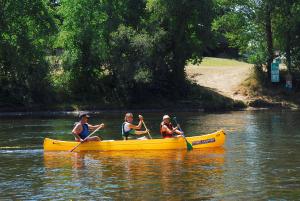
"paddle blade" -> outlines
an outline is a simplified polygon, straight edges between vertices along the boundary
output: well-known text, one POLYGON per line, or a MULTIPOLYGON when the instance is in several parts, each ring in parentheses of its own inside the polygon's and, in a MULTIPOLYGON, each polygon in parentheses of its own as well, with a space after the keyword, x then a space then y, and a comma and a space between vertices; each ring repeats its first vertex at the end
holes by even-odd
POLYGON ((193 147, 191 143, 189 143, 186 139, 187 147, 188 152, 189 151, 193 150, 193 147))
POLYGON ((186 143, 187 150, 189 151, 193 150, 193 145, 190 144, 192 143, 187 142, 189 143, 186 143))

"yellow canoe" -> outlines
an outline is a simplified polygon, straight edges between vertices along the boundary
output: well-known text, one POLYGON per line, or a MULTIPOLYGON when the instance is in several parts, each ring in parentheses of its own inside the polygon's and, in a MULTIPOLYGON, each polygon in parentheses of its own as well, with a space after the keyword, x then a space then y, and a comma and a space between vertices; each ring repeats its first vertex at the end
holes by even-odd
MULTIPOLYGON (((180 149, 186 149, 186 143, 183 137, 175 137, 177 138, 160 139, 138 140, 126 140, 128 141, 120 140, 106 140, 99 142, 87 142, 83 143, 74 150, 77 151, 120 151, 143 150, 163 150, 180 149)), ((200 136, 187 137, 186 139, 192 144, 194 149, 203 148, 207 148, 220 147, 224 144, 226 136, 225 131, 221 130, 214 133, 200 136)), ((70 141, 64 141, 56 140, 45 138, 44 143, 44 151, 68 151, 75 147, 80 142, 70 141)))

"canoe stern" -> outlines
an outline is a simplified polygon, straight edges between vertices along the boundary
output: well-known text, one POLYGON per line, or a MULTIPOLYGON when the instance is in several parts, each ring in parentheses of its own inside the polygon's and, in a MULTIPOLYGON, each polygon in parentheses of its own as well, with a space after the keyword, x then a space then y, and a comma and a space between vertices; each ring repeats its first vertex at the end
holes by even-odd
POLYGON ((225 132, 222 130, 221 130, 214 133, 200 136, 188 137, 187 136, 187 140, 193 145, 193 148, 206 148, 219 147, 223 146, 225 142, 226 136, 225 132))

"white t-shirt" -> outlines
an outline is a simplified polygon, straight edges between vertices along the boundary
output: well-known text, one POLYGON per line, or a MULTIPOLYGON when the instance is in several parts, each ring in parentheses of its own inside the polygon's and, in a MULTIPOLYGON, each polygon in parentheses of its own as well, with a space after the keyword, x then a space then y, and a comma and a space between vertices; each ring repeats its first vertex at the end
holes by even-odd
POLYGON ((126 122, 124 126, 124 132, 128 132, 132 129, 130 128, 129 127, 130 123, 126 122))

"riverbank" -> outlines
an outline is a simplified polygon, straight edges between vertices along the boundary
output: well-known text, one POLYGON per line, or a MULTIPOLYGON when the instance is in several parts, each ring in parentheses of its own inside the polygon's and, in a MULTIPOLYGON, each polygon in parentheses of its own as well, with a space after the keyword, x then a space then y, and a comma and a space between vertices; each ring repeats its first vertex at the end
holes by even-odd
POLYGON ((299 98, 299 94, 293 92, 289 92, 279 87, 275 89, 264 88, 257 80, 253 71, 253 66, 247 63, 231 59, 212 58, 206 57, 200 65, 186 65, 186 74, 189 82, 186 89, 186 94, 180 98, 166 99, 160 96, 142 97, 134 103, 124 105, 119 102, 111 103, 97 101, 89 102, 78 102, 70 99, 69 103, 56 103, 44 105, 33 105, 19 106, 0 103, 0 112, 2 115, 12 115, 35 114, 42 115, 50 113, 57 115, 73 114, 83 110, 101 112, 106 111, 110 112, 143 111, 214 111, 220 111, 262 109, 270 108, 275 109, 299 109, 300 102, 299 98))
POLYGON ((207 111, 211 112, 222 111, 241 110, 245 108, 245 106, 241 101, 237 101, 230 98, 222 95, 208 88, 200 86, 192 83, 189 87, 189 93, 187 94, 188 98, 184 98, 173 100, 168 100, 157 97, 148 98, 146 97, 141 102, 128 105, 112 104, 105 104, 97 102, 88 102, 80 103, 80 102, 69 104, 38 105, 34 105, 23 107, 18 107, 14 106, 8 107, 4 107, 0 108, 0 116, 9 115, 15 115, 15 116, 27 114, 48 115, 49 113, 55 115, 75 114, 79 111, 108 112, 119 112, 138 111, 143 112, 162 111, 169 112, 173 111, 192 112, 198 111, 200 112, 207 111))
MULTIPOLYGON (((296 91, 292 90, 288 90, 284 87, 284 83, 274 84, 268 84, 268 85, 261 83, 260 79, 259 79, 254 71, 252 71, 249 77, 241 83, 235 93, 247 98, 247 105, 251 107, 257 107, 280 108, 298 110, 300 107, 300 93, 296 91)), ((283 77, 285 76, 280 76, 283 77)))
POLYGON ((288 91, 282 87, 284 83, 282 83, 277 86, 264 86, 259 80, 254 71, 254 65, 243 62, 230 59, 212 58, 206 57, 200 65, 187 65, 187 74, 189 78, 199 85, 206 87, 224 96, 232 99, 235 101, 239 101, 246 105, 247 109, 263 109, 267 108, 276 109, 291 109, 295 110, 300 108, 300 94, 292 91, 288 91))

